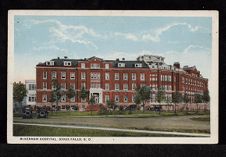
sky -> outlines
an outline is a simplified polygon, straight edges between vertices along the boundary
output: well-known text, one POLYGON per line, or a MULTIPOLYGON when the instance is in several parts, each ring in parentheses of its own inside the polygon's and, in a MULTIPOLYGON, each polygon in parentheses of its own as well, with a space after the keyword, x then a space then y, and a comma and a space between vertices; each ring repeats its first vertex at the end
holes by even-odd
POLYGON ((165 57, 166 64, 172 64, 175 62, 180 62, 181 66, 196 66, 197 69, 200 70, 203 77, 210 78, 211 72, 211 60, 212 46, 211 48, 212 38, 211 17, 153 17, 113 16, 27 16, 14 16, 14 81, 22 81, 31 79, 35 79, 36 75, 35 68, 38 63, 47 61, 54 58, 68 56, 68 58, 75 59, 87 58, 95 56, 105 59, 125 58, 127 60, 134 60, 140 55, 148 54, 149 55, 159 55, 165 57))

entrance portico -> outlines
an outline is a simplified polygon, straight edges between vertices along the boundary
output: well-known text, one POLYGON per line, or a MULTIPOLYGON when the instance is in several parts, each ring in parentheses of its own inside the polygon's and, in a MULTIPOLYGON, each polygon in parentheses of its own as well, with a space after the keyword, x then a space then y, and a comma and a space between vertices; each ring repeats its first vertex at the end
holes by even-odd
POLYGON ((100 88, 90 88, 90 93, 89 97, 91 98, 91 96, 94 96, 95 104, 98 104, 103 103, 103 97, 102 99, 103 95, 103 90, 100 88))

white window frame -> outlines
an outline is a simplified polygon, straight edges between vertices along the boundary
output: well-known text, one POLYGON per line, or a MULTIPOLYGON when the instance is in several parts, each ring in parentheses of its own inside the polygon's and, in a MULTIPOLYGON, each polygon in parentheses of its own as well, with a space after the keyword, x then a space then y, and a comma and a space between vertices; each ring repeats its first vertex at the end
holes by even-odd
POLYGON ((124 96, 124 102, 127 103, 128 101, 128 96, 124 96))
POLYGON ((56 79, 57 77, 57 72, 56 71, 52 71, 51 73, 51 77, 52 79, 56 79))
POLYGON ((128 80, 128 73, 123 73, 123 80, 128 80))
POLYGON ((70 72, 70 78, 71 80, 75 80, 75 72, 70 72))
POLYGON ((47 82, 43 82, 43 90, 47 90, 48 86, 47 88, 47 82))
POLYGON ((136 73, 132 73, 132 80, 136 80, 136 73))
POLYGON ((75 102, 75 97, 74 95, 71 99, 70 97, 70 102, 75 102))
POLYGON ((72 65, 71 61, 64 61, 64 66, 71 66, 72 65))
POLYGON ((119 80, 120 75, 118 74, 120 73, 115 73, 115 80, 119 80))
POLYGON ((42 94, 42 102, 47 102, 48 97, 45 93, 43 96, 42 94))
POLYGON ((47 71, 44 71, 43 74, 43 79, 47 79, 48 75, 47 71))
POLYGON ((136 88, 136 83, 132 83, 132 90, 135 90, 136 88))
POLYGON ((85 72, 81 72, 81 80, 85 80, 86 78, 86 73, 85 72))
POLYGON ((110 90, 110 84, 109 83, 105 83, 105 90, 110 90))
POLYGON ((61 100, 61 102, 66 102, 66 95, 62 95, 61 100))
POLYGON ((109 69, 109 64, 107 62, 105 65, 105 69, 109 69))
POLYGON ((61 72, 61 79, 65 80, 66 78, 66 72, 61 72))
POLYGON ((105 73, 105 80, 110 80, 110 74, 109 73, 105 73))
POLYGON ((86 83, 85 82, 81 82, 81 88, 85 87, 83 88, 86 89, 86 83))
POLYGON ((120 98, 119 95, 115 95, 115 102, 120 102, 120 98))
POLYGON ((105 102, 106 102, 110 100, 110 96, 109 95, 105 95, 105 102))
POLYGON ((125 67, 125 63, 118 63, 118 67, 125 67))
POLYGON ((86 64, 85 63, 81 63, 81 68, 84 69, 86 68, 86 64))
POLYGON ((74 89, 75 91, 75 83, 70 83, 70 88, 74 89))
POLYGON ((140 79, 141 81, 145 81, 145 73, 140 73, 140 79))
POLYGON ((124 91, 128 91, 128 84, 123 84, 123 89, 124 91))
POLYGON ((116 83, 115 86, 115 90, 120 90, 120 84, 116 83), (119 88, 116 88, 117 87, 119 88))

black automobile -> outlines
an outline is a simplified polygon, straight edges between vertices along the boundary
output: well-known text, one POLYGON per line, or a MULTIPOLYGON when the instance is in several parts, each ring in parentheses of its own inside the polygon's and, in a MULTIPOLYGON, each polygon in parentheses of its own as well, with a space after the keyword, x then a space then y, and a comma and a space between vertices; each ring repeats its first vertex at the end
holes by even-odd
POLYGON ((31 119, 32 117, 32 108, 30 106, 26 106, 22 108, 22 118, 25 119, 31 119))
POLYGON ((136 104, 132 104, 126 107, 125 108, 124 110, 133 111, 135 111, 137 109, 137 105, 136 104))
POLYGON ((38 108, 36 112, 37 116, 37 118, 48 118, 48 112, 46 108, 38 108))

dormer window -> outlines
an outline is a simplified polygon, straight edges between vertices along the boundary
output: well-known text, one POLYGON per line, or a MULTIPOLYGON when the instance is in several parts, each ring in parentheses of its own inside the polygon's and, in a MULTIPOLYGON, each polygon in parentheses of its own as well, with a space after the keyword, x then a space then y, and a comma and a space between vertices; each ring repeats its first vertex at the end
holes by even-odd
POLYGON ((91 65, 91 69, 100 69, 100 64, 94 63, 92 64, 91 65))
POLYGON ((136 62, 135 67, 142 67, 142 64, 141 63, 137 63, 136 62))
POLYGON ((71 61, 64 61, 64 66, 71 66, 71 61))
POLYGON ((118 63, 118 67, 125 67, 125 63, 118 63))
POLYGON ((46 65, 49 66, 53 66, 54 65, 54 61, 46 61, 46 65))

